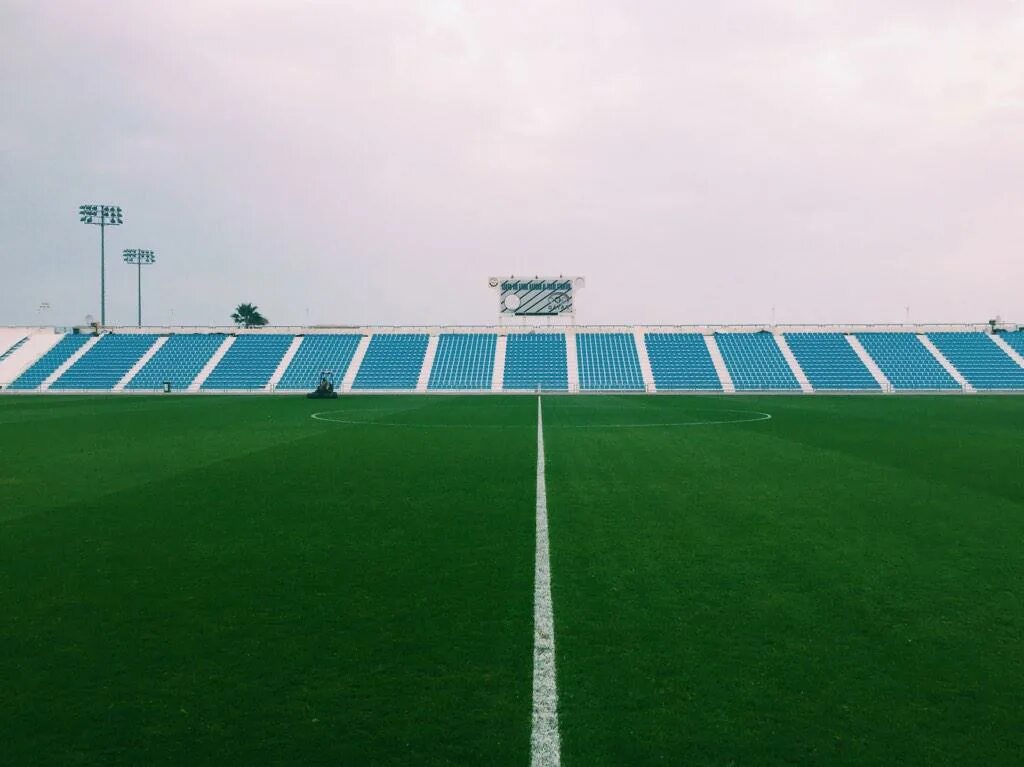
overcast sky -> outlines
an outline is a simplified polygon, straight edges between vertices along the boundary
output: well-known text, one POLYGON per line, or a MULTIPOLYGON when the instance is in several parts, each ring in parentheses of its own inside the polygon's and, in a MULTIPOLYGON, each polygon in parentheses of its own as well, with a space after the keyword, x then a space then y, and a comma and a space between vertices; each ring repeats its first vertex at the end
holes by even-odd
POLYGON ((683 0, 453 0, 98 2, 0 0, 0 324, 71 324, 99 314, 99 230, 79 224, 76 206, 85 202, 121 204, 126 223, 108 232, 108 323, 132 324, 135 316, 135 273, 120 261, 123 247, 152 247, 159 262, 144 273, 145 320, 155 324, 224 324, 238 301, 255 302, 274 323, 492 323, 498 302, 485 281, 490 274, 579 274, 588 280, 577 300, 580 323, 727 323, 778 322, 903 321, 908 305, 914 321, 984 321, 996 313, 1024 322, 1024 3, 1017 0, 806 0, 690 2, 683 0))

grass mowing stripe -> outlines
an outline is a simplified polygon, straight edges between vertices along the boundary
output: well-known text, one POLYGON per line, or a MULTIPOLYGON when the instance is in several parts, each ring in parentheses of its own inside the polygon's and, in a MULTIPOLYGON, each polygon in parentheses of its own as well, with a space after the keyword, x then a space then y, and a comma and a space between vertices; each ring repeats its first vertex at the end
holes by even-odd
POLYGON ((531 767, 550 767, 560 765, 560 739, 558 721, 553 610, 552 605, 543 428, 542 403, 538 395, 537 405, 536 537, 534 617, 533 712, 532 716, 531 767))
MULTIPOLYGON (((532 396, 503 402, 500 413, 472 412, 469 417, 521 424, 498 441, 488 432, 342 427, 307 418, 324 405, 297 397, 171 397, 142 418, 133 397, 108 397, 109 407, 76 399, 71 403, 83 416, 18 431, 0 463, 0 511, 19 506, 40 512, 0 525, 0 679, 0 740, 6 764, 245 764, 520 765, 530 758, 532 574, 535 534, 528 477, 536 462, 532 396), (188 470, 218 454, 225 460, 188 470)), ((431 398, 416 420, 450 421, 465 399, 431 398)), ((0 398, 0 412, 6 415, 47 402, 60 409, 67 397, 0 398)), ((377 407, 383 400, 361 396, 344 402, 349 407, 377 407)))
MULTIPOLYGON (((559 594, 559 712, 564 763, 601 764, 777 765, 1018 764, 1022 732, 1014 715, 1020 708, 1023 666, 1014 644, 1022 631, 1021 508, 993 496, 992 491, 1024 500, 1018 455, 1007 449, 1022 427, 1024 398, 741 398, 734 400, 775 415, 763 423, 689 430, 578 431, 551 427, 577 414, 569 398, 549 398, 545 410, 546 444, 551 445, 549 504, 558 514, 550 532, 559 567, 551 576, 559 594)), ((651 407, 684 413, 708 400, 653 398, 651 407)))

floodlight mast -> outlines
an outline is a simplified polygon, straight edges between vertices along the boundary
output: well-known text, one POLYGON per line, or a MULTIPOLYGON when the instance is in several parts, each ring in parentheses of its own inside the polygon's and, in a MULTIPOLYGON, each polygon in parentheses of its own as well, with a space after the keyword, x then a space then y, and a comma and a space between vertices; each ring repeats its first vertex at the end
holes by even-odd
POLYGON ((122 210, 119 206, 109 205, 84 204, 79 206, 80 221, 86 224, 99 225, 101 232, 101 278, 100 282, 101 314, 100 325, 105 327, 105 227, 109 225, 114 226, 123 224, 122 210))
POLYGON ((155 254, 153 250, 137 249, 125 249, 123 252, 123 259, 125 263, 137 266, 138 305, 137 322, 137 327, 142 328, 141 297, 141 267, 144 265, 151 265, 155 263, 155 254))

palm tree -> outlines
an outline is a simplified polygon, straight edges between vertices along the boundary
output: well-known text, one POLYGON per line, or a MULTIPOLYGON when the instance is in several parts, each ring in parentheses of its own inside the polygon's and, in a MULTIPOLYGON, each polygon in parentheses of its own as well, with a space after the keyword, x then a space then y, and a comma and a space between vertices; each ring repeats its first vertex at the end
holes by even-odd
POLYGON ((268 320, 260 313, 255 305, 248 303, 241 303, 230 317, 235 323, 235 324, 245 328, 250 328, 264 326, 268 324, 268 320))

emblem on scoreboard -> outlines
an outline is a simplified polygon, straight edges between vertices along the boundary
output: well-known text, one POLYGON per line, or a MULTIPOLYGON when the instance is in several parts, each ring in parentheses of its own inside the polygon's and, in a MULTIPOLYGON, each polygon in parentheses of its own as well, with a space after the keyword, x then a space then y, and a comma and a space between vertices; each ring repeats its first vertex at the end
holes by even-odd
POLYGON ((574 313, 574 291, 584 286, 584 279, 580 277, 521 277, 511 276, 506 278, 496 277, 489 278, 488 285, 499 290, 499 313, 506 315, 527 316, 556 316, 574 313))

